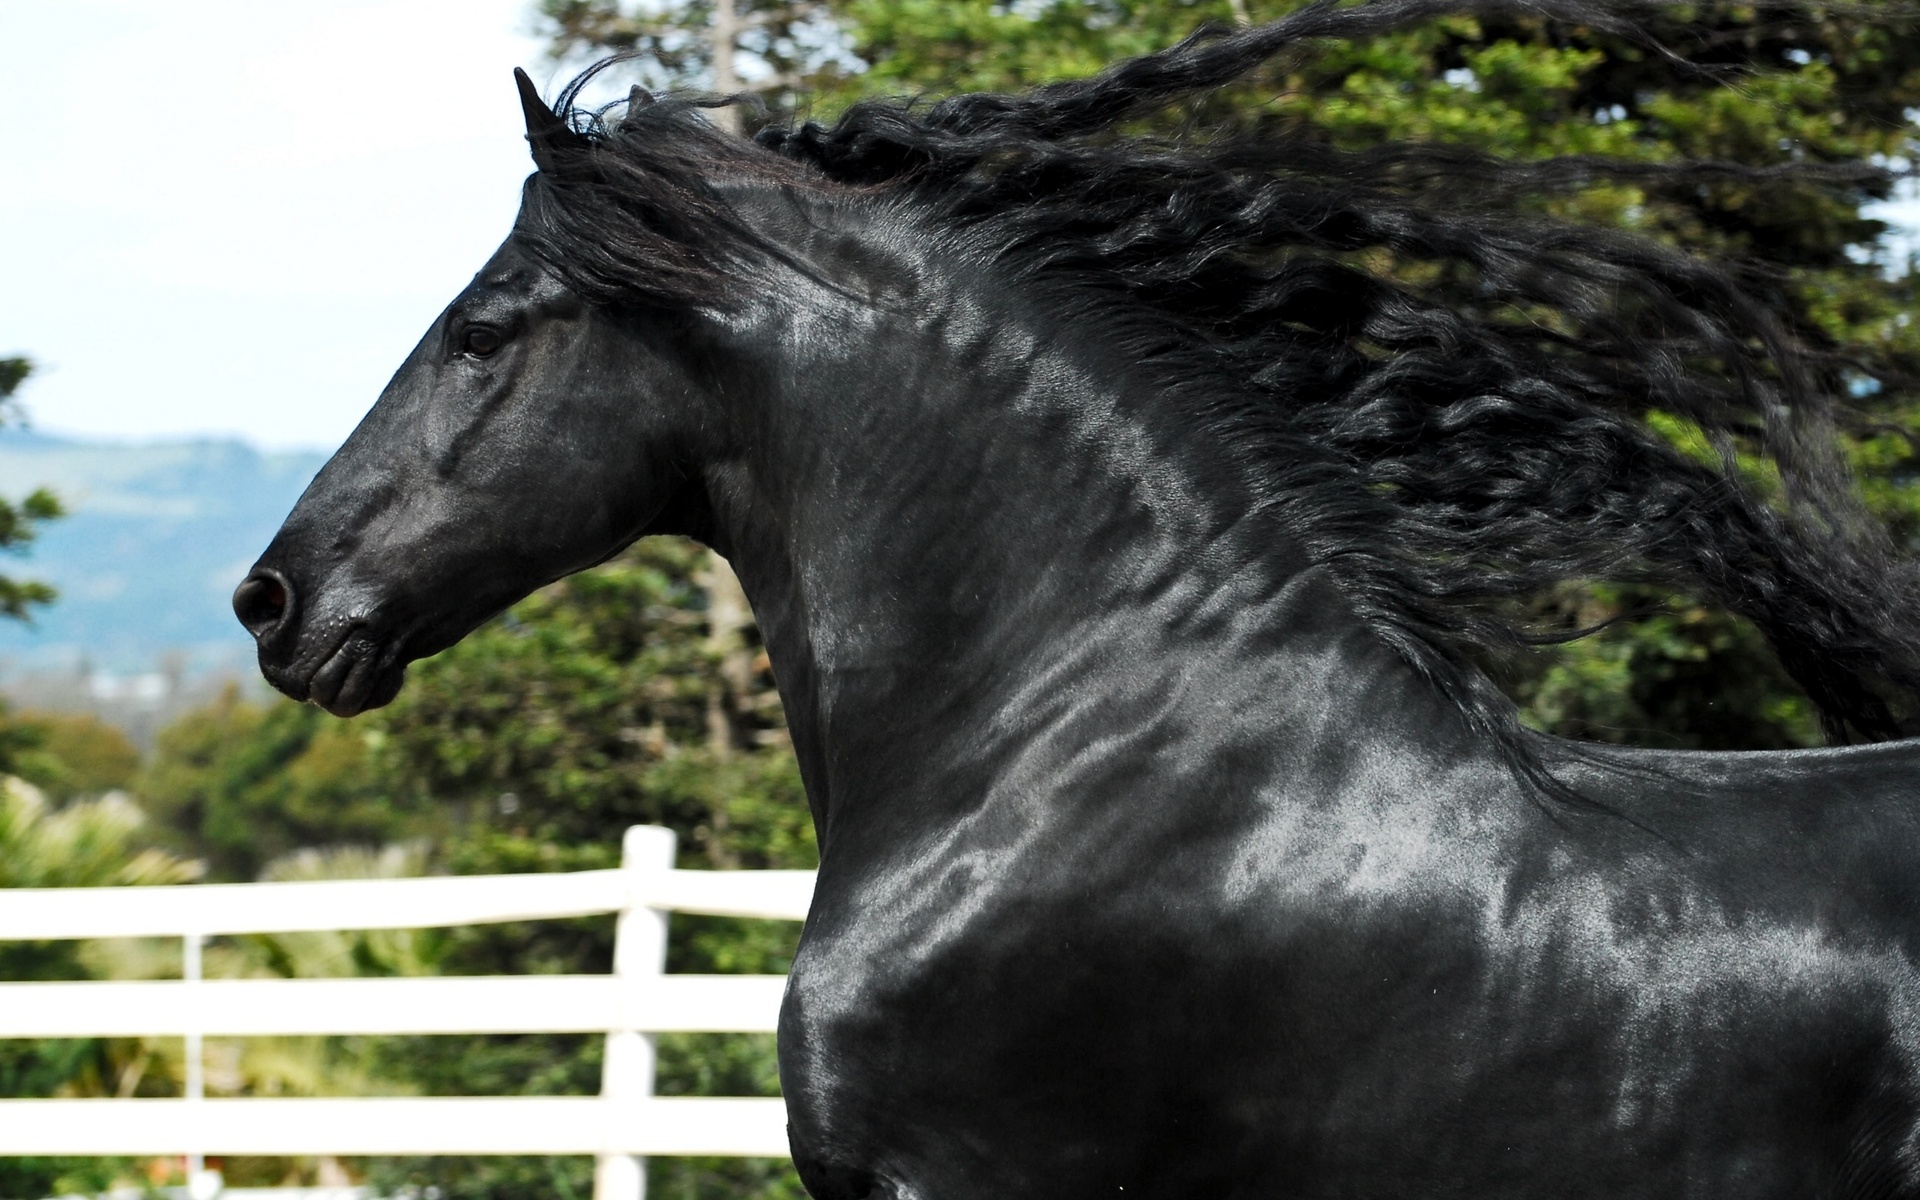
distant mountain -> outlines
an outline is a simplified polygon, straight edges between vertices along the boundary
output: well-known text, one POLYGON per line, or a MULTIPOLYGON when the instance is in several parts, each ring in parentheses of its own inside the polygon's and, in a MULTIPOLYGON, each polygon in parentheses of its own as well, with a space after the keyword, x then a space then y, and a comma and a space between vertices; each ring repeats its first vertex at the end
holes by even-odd
POLYGON ((0 493, 15 498, 39 486, 51 487, 69 509, 69 516, 45 525, 25 558, 0 560, 0 572, 48 581, 60 589, 60 599, 37 614, 32 627, 0 621, 0 674, 17 679, 22 673, 77 672, 122 677, 164 669, 170 674, 237 669, 250 657, 250 643, 231 613, 228 597, 327 456, 320 452, 264 453, 238 441, 210 440, 135 444, 75 440, 13 429, 0 431, 0 493))

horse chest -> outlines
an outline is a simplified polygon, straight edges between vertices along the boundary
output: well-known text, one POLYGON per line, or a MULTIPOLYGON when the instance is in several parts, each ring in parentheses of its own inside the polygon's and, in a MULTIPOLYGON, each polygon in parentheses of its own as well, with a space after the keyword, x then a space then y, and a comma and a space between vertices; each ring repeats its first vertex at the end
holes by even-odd
MULTIPOLYGON (((944 1196, 930 1180, 953 1179, 956 1195, 1234 1194, 1233 1172, 1264 1178, 1305 1156, 1299 1141, 1347 1066, 1339 1049, 1364 1035, 1368 1008, 1410 987, 1406 964, 1433 961, 1418 950, 1383 970, 1376 949, 1346 947, 1310 894, 1258 897, 1221 885, 1234 864, 1226 859, 1095 862, 1064 852, 1035 854, 984 873, 961 856, 847 884, 823 873, 821 900, 794 969, 782 1026, 782 1070, 799 1158, 853 1164, 944 1196), (1364 978, 1357 1007, 1341 992, 1364 978)), ((859 1195, 858 1189, 822 1182, 816 1195, 859 1195)))

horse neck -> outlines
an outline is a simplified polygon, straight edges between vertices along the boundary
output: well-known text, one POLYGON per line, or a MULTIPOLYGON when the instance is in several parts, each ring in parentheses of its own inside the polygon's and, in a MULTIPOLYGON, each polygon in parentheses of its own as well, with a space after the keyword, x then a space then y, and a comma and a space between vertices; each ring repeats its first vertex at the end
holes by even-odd
POLYGON ((816 809, 849 810, 910 794, 924 807, 973 804, 1041 741, 1063 749, 1128 728, 1152 738, 1151 727, 1234 741, 1343 743, 1353 728, 1381 727, 1382 705, 1419 708, 1397 727, 1457 741, 1454 718, 1355 615, 1323 569, 1315 568, 1262 506, 1256 486, 1194 422, 1175 418, 1165 395, 1108 342, 1064 328, 1048 306, 917 264, 891 266, 892 276, 933 280, 889 307, 777 303, 777 330, 761 328, 736 356, 755 381, 732 389, 760 396, 742 451, 709 471, 719 535, 757 609, 816 809))

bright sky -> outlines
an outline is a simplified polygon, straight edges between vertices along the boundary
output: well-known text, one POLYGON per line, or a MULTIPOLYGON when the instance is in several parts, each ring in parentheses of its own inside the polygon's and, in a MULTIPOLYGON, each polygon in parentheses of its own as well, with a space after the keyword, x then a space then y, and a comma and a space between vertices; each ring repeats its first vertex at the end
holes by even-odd
MULTIPOLYGON (((466 282, 508 230, 528 163, 510 70, 524 64, 551 95, 552 74, 531 31, 533 0, 195 0, 0 0, 0 355, 27 352, 43 369, 21 393, 36 426, 47 431, 126 439, 230 433, 267 447, 332 447, 346 436, 436 313, 466 282)), ((1920 202, 1906 202, 1886 215, 1920 226, 1920 202)))
POLYGON ((529 164, 510 69, 524 65, 550 95, 552 69, 531 33, 533 0, 195 0, 0 0, 0 355, 28 353, 42 369, 20 392, 35 426, 49 432, 132 438, 230 433, 267 447, 332 447, 345 437, 438 311, 466 282, 508 231, 529 164))

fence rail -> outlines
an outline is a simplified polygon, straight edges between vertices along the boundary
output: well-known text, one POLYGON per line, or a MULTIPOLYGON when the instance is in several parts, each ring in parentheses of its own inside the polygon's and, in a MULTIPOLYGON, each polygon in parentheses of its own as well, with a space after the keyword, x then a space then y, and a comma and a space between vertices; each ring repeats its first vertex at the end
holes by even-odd
POLYGON ((765 1098, 695 1097, 613 1100, 597 1097, 374 1098, 151 1100, 0 1100, 0 1144, 13 1154, 94 1155, 110 1144, 115 1155, 167 1155, 214 1133, 210 1151, 236 1155, 503 1155, 538 1154, 786 1156, 784 1102, 765 1098))
POLYGON ((812 871, 706 872, 672 869, 674 835, 664 828, 636 827, 626 832, 621 869, 558 874, 125 888, 0 890, 0 941, 177 936, 186 948, 183 980, 0 984, 0 1038, 180 1036, 188 1043, 187 1097, 173 1100, 0 1100, 0 1155, 186 1155, 195 1194, 216 1192, 218 1181, 198 1169, 204 1155, 595 1154, 597 1200, 636 1200, 644 1195, 643 1155, 783 1156, 786 1152, 784 1105, 777 1098, 654 1098, 652 1034, 663 1032, 763 1032, 775 1029, 784 976, 665 975, 666 922, 669 911, 801 921, 812 898, 812 871), (225 1099, 205 1098, 200 1061, 204 1036, 505 1033, 599 1032, 608 1036, 602 1093, 599 1097, 225 1099), (200 978, 200 945, 207 935, 438 927, 609 914, 618 914, 612 975, 207 980, 200 978))
POLYGON ((534 976, 294 979, 0 984, 0 1037, 55 1038, 214 1035, 243 1036, 382 1034, 582 1033, 631 1028, 649 1032, 774 1032, 784 981, 782 976, 664 975, 651 982, 603 976, 534 976))
POLYGON ((240 884, 201 884, 128 888, 0 889, 0 940, 45 940, 328 931, 425 928, 563 918, 620 912, 636 906, 694 914, 803 920, 812 895, 813 871, 702 871, 671 869, 647 873, 624 868, 567 873, 240 884))

